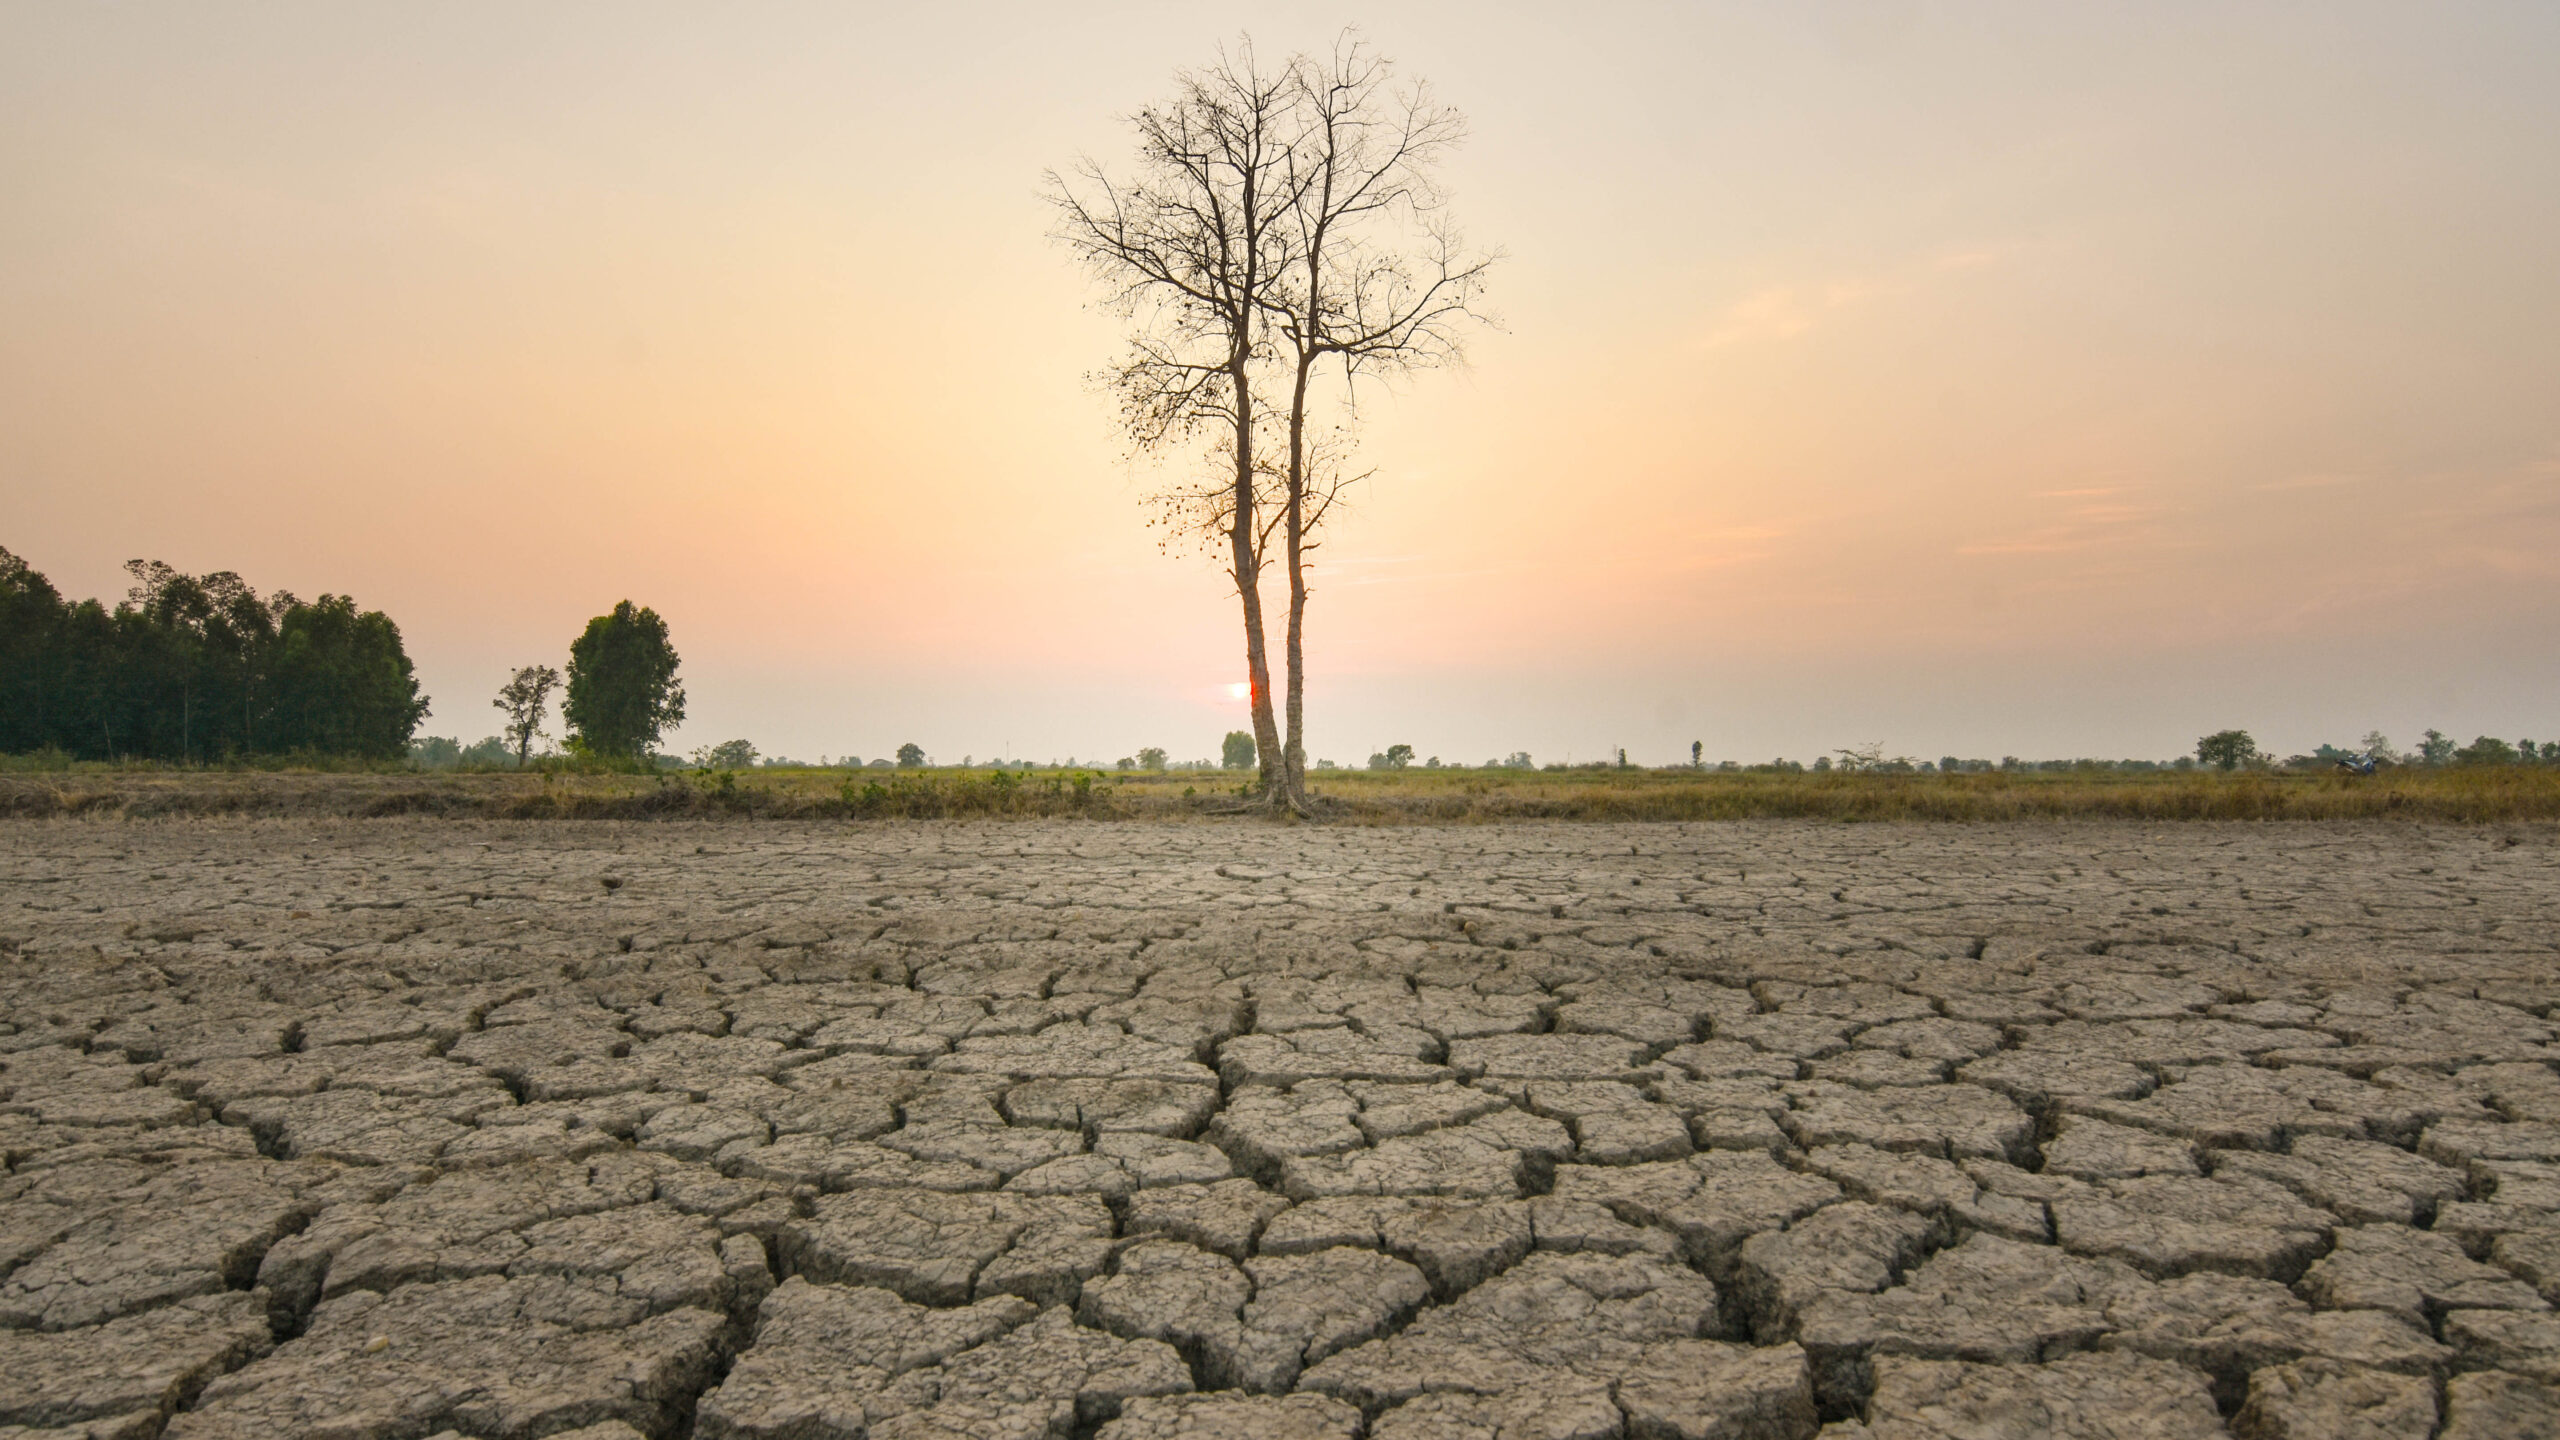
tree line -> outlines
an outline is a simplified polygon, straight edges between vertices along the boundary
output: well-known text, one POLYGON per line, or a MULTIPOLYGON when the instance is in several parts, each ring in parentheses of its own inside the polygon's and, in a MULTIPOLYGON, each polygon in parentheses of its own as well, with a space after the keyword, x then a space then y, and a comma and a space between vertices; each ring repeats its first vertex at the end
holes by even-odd
POLYGON ((112 607, 96 599, 70 601, 22 559, 0 548, 0 752, 58 751, 83 760, 143 759, 195 763, 239 757, 304 753, 390 760, 404 756, 411 734, 428 710, 396 624, 381 611, 360 609, 353 597, 327 594, 308 602, 282 589, 264 596, 233 571, 191 576, 159 561, 129 561, 132 589, 112 607))

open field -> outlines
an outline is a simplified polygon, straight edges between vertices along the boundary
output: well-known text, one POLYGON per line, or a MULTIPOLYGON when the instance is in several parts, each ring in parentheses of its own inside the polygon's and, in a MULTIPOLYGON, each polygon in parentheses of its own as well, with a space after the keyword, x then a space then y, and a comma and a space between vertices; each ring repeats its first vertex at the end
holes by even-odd
MULTIPOLYGON (((2077 772, 1961 775, 1730 773, 1666 770, 1497 771, 1493 770, 1318 771, 1312 781, 1325 820, 1364 824, 1791 819, 1979 822, 2062 819, 2514 822, 2560 820, 2560 765, 2396 768, 2372 777, 2282 772, 2077 772)), ((506 819, 919 819, 970 818, 1197 819, 1235 811, 1244 772, 755 769, 724 774, 674 773, 319 771, 76 766, 61 770, 0 772, 0 816, 32 818, 70 814, 320 816, 430 815, 506 819)))
POLYGON ((526 823, 411 818, 0 823, 0 1423, 63 1437, 914 1437, 1786 1437, 1934 1437, 2555 1434, 2560 1418, 2560 847, 2544 828, 2420 824, 1641 825, 1279 828, 1259 825, 526 823))

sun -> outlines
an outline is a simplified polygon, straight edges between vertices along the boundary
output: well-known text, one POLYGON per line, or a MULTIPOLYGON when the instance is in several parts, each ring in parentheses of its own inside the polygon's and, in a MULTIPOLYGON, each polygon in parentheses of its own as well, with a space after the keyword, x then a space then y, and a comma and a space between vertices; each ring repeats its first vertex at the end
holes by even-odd
POLYGON ((1239 700, 1246 699, 1250 692, 1249 682, 1237 682, 1229 684, 1226 688, 1230 699, 1239 700))

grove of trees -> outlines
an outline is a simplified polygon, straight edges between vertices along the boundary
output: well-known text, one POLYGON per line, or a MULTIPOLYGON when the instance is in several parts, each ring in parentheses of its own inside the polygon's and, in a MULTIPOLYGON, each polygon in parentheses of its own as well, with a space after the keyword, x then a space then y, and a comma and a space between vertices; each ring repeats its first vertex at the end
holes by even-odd
POLYGON ((396 624, 380 611, 361 610, 351 597, 326 594, 309 603, 284 590, 263 596, 233 571, 190 576, 158 561, 128 561, 133 587, 112 609, 95 599, 70 602, 24 560, 0 548, 0 752, 58 751, 83 760, 143 759, 195 763, 253 756, 312 754, 389 760, 403 758, 419 720, 428 712, 396 624))

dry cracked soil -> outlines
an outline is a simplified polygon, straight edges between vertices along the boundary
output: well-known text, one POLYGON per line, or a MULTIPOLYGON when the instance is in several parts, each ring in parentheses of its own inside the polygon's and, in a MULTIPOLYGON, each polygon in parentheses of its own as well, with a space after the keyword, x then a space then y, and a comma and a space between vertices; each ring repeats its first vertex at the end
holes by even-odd
POLYGON ((1350 831, 1211 825, 516 825, 386 822, 21 822, 0 836, 0 1437, 533 1437, 1544 1440, 1781 1437, 2515 1437, 2560 1435, 2560 854, 2549 831, 2309 826, 1544 826, 1350 831))

